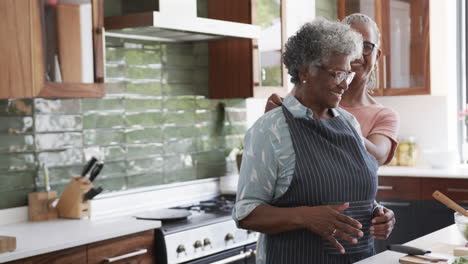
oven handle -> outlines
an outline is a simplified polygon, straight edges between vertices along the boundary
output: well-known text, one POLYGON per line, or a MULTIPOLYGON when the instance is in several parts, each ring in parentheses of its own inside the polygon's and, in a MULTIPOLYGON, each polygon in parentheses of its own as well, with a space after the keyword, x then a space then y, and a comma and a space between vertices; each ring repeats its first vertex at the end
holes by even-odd
POLYGON ((249 249, 247 252, 241 251, 239 255, 234 256, 215 262, 210 263, 213 264, 227 264, 240 260, 245 259, 256 255, 256 250, 249 249))

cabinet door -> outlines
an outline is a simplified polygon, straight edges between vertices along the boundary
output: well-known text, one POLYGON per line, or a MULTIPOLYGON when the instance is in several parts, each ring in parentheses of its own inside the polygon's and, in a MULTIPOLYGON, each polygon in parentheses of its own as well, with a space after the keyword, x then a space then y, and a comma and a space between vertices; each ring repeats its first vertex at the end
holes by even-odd
POLYGON ((399 95, 430 94, 429 69, 429 0, 390 0, 388 1, 382 1, 382 24, 383 31, 382 38, 385 50, 383 60, 383 81, 384 95, 399 95))
POLYGON ((422 178, 422 200, 435 200, 432 196, 434 191, 438 190, 453 200, 459 202, 468 202, 468 180, 464 179, 448 179, 426 178, 422 178))
POLYGON ((377 199, 400 199, 415 200, 419 200, 421 195, 420 184, 421 186, 421 182, 420 178, 408 177, 379 176, 378 181, 378 188, 377 199))
POLYGON ((154 230, 139 233, 121 237, 99 242, 88 245, 88 264, 109 263, 112 261, 112 263, 129 264, 147 264, 154 263, 154 230))
POLYGON ((0 23, 0 35, 4 36, 0 42, 0 98, 8 98, 31 97, 37 94, 42 87, 44 70, 42 61, 43 57, 41 52, 42 46, 41 30, 39 1, 23 0, 2 0, 0 3, 0 14, 2 18, 2 23, 0 23))
POLYGON ((379 75, 378 86, 375 91, 375 95, 403 95, 430 94, 430 73, 429 40, 429 0, 337 0, 339 20, 350 14, 359 12, 367 15, 375 20, 381 31, 381 45, 382 55, 379 64, 379 75))
MULTIPOLYGON (((425 234, 433 232, 448 226, 454 224, 454 211, 437 201, 422 201, 421 215, 417 218, 420 219, 420 224, 425 234)), ((461 203, 460 206, 467 208, 468 203, 461 203)))
POLYGON ((418 213, 419 209, 418 201, 411 200, 387 199, 378 200, 380 203, 394 212, 396 220, 397 221, 392 233, 387 240, 375 240, 375 248, 377 253, 381 252, 386 250, 386 246, 390 244, 402 244, 421 236, 424 232, 421 226, 418 225, 420 217, 418 213))
MULTIPOLYGON (((210 98, 245 98, 253 96, 253 42, 249 39, 235 39, 229 40, 212 41, 208 43, 209 51, 209 73, 210 98)), ((251 0, 238 0, 234 1, 228 0, 210 0, 208 3, 208 17, 210 18, 250 24, 252 23, 252 5, 251 0)))
POLYGON ((86 253, 86 246, 81 246, 73 248, 45 254, 25 259, 12 262, 9 264, 82 264, 87 262, 86 253))
POLYGON ((93 55, 95 69, 94 76, 95 83, 52 82, 46 81, 46 68, 53 68, 45 65, 47 58, 54 58, 54 54, 47 56, 47 47, 51 45, 51 40, 47 38, 52 33, 47 33, 45 25, 46 16, 45 1, 31 0, 1 0, 0 5, 0 15, 2 19, 0 26, 0 35, 5 36, 0 43, 0 99, 15 98, 47 97, 58 98, 83 97, 104 97, 104 68, 103 45, 103 33, 102 4, 103 0, 92 0, 93 34, 93 55))
POLYGON ((253 5, 252 9, 253 23, 261 27, 260 39, 253 40, 254 44, 253 50, 254 88, 254 97, 261 98, 268 98, 272 93, 276 93, 282 96, 286 96, 287 90, 288 76, 280 55, 284 52, 284 44, 286 40, 286 23, 285 14, 286 0, 258 0, 252 1, 253 5))
POLYGON ((259 25, 262 29, 260 40, 240 39, 213 41, 209 43, 209 75, 210 98, 243 98, 252 97, 266 98, 275 92, 282 96, 286 95, 288 78, 281 59, 285 38, 285 12, 286 0, 208 0, 208 18, 259 25))

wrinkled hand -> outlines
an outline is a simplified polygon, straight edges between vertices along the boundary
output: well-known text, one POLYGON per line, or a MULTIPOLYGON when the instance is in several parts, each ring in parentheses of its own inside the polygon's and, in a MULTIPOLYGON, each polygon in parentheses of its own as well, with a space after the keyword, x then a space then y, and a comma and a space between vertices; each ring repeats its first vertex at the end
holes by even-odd
POLYGON ((370 230, 371 236, 372 234, 374 238, 383 240, 388 238, 392 231, 396 222, 396 220, 393 211, 387 208, 383 207, 379 207, 375 209, 374 213, 374 217, 372 220, 372 227, 371 225, 370 230))
POLYGON ((360 230, 362 226, 360 222, 341 213, 349 207, 349 202, 341 205, 328 205, 309 207, 303 207, 302 217, 304 222, 304 227, 330 241, 341 253, 345 252, 344 247, 339 243, 335 237, 339 237, 345 240, 355 244, 357 243, 357 239, 351 236, 350 234, 361 237, 363 236, 363 232, 360 230))
POLYGON ((268 98, 267 103, 265 107, 265 113, 273 109, 282 105, 283 99, 283 98, 278 95, 279 94, 274 93, 268 98))

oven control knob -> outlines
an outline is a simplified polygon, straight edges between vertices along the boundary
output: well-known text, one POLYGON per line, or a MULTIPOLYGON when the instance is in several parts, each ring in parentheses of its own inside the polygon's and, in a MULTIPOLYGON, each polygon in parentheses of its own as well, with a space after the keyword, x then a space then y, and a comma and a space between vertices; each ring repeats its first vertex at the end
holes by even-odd
POLYGON ((176 252, 180 254, 180 253, 184 253, 186 250, 184 245, 179 245, 176 250, 176 252))
POLYGON ((234 235, 232 233, 228 233, 225 237, 225 241, 227 242, 233 240, 234 240, 234 235))
POLYGON ((202 242, 199 240, 198 240, 194 243, 193 247, 196 249, 199 248, 203 246, 202 242))
POLYGON ((205 238, 203 241, 204 246, 206 247, 207 246, 211 246, 211 242, 209 238, 205 238))

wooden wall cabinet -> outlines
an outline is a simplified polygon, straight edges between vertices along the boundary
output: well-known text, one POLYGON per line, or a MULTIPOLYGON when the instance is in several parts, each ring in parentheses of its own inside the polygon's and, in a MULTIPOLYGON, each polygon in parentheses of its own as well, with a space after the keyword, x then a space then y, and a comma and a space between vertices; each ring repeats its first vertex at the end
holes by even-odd
POLYGON ((98 242, 73 248, 62 250, 15 261, 8 263, 15 264, 101 264, 105 263, 128 264, 151 264, 155 263, 154 250, 154 230, 151 230, 98 242))
POLYGON ((348 15, 354 13, 363 13, 369 16, 375 20, 381 31, 381 45, 382 55, 379 62, 378 71, 378 83, 374 91, 374 95, 394 96, 403 95, 415 95, 430 94, 431 90, 430 85, 430 68, 429 7, 429 0, 337 0, 338 9, 338 18, 341 20, 348 15))
POLYGON ((2 20, 0 27, 0 33, 3 37, 0 43, 0 98, 32 98, 36 97, 55 98, 100 97, 104 96, 105 90, 104 82, 103 21, 103 0, 92 0, 94 65, 94 83, 47 82, 45 76, 45 53, 43 27, 42 23, 43 1, 35 0, 1 0, 0 5, 0 13, 2 20))
MULTIPOLYGON (((282 63, 281 55, 284 50, 286 21, 285 12, 286 0, 281 0, 279 6, 281 25, 279 40, 281 39, 279 50, 271 51, 277 53, 280 67, 281 79, 276 86, 262 84, 260 78, 262 69, 260 61, 261 55, 258 40, 242 39, 214 41, 209 43, 209 74, 210 98, 242 98, 255 97, 266 98, 273 93, 277 93, 283 96, 287 93, 287 77, 286 70, 282 63)), ((210 18, 252 24, 256 24, 257 17, 256 15, 259 1, 249 0, 208 0, 208 17, 210 18)))

